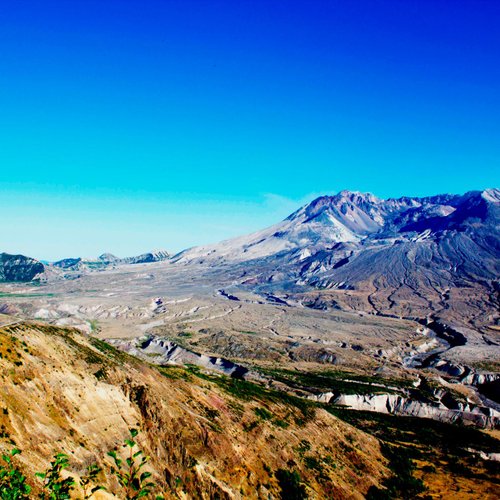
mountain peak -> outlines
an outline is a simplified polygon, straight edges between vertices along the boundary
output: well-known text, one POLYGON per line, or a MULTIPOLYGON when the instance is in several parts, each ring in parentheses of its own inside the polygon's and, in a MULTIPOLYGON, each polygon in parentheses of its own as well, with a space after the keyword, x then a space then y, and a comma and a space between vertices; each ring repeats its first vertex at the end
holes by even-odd
POLYGON ((380 199, 375 196, 371 193, 357 191, 343 190, 338 193, 331 198, 341 200, 346 199, 354 202, 360 200, 368 201, 372 203, 380 202, 380 199))
POLYGON ((490 188, 482 191, 481 194, 482 198, 489 202, 496 203, 500 203, 500 189, 494 188, 490 188))
POLYGON ((108 252, 102 254, 97 258, 100 260, 106 262, 114 262, 118 260, 119 260, 119 258, 112 254, 108 252))
POLYGON ((426 238, 445 230, 456 231, 465 229, 478 221, 484 227, 497 224, 499 213, 497 200, 500 200, 500 192, 497 188, 463 194, 444 194, 425 197, 408 197, 381 199, 370 193, 343 190, 333 195, 320 196, 302 207, 277 224, 257 232, 212 245, 188 249, 177 256, 174 261, 210 260, 247 261, 264 258, 274 255, 294 254, 298 249, 311 253, 320 250, 329 251, 339 243, 357 245, 364 240, 369 241, 395 240, 412 242, 415 234, 427 231, 426 238))
POLYGON ((355 206, 361 207, 379 204, 382 200, 370 193, 365 193, 357 191, 342 190, 336 194, 319 196, 303 207, 290 215, 286 220, 293 220, 305 211, 308 217, 315 217, 322 213, 326 210, 332 208, 340 209, 345 213, 348 208, 352 209, 355 206))

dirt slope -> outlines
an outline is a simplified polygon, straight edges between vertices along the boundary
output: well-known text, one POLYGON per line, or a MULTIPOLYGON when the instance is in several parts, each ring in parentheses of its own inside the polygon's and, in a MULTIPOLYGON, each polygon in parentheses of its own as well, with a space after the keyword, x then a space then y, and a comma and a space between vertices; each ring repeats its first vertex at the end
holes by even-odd
MULTIPOLYGON (((280 498, 281 488, 275 474, 279 468, 298 471, 310 498, 362 498, 370 486, 379 483, 388 472, 377 440, 318 408, 312 408, 289 397, 270 397, 267 391, 246 383, 226 385, 215 383, 212 378, 180 368, 158 369, 116 351, 103 342, 84 336, 76 330, 58 328, 38 323, 19 322, 0 328, 0 402, 1 450, 10 449, 14 444, 23 451, 19 459, 25 472, 31 476, 34 471, 45 469, 52 454, 61 451, 70 454, 73 472, 77 473, 90 463, 107 464, 106 452, 122 442, 131 427, 140 427, 140 445, 151 458, 151 467, 156 481, 167 498, 280 498)), ((116 485, 103 478, 110 491, 115 491, 116 485)))

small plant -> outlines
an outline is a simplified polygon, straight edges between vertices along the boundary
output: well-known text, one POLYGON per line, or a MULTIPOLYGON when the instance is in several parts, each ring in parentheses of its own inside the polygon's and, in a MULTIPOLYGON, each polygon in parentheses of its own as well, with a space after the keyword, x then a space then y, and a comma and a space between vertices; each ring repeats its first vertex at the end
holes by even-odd
POLYGON ((311 456, 308 456, 304 457, 304 463, 307 468, 312 470, 321 471, 322 467, 319 461, 315 457, 311 456))
POLYGON ((301 440, 300 445, 295 448, 297 452, 298 452, 300 456, 303 456, 305 452, 311 450, 311 443, 307 440, 303 439, 305 440, 301 440))
POLYGON ((0 465, 0 498, 3 500, 18 500, 29 499, 29 495, 31 491, 31 487, 26 482, 26 477, 12 464, 12 458, 16 455, 20 453, 20 450, 15 448, 10 453, 2 454, 2 458, 3 464, 0 465))
POLYGON ((145 456, 141 450, 137 450, 136 443, 134 440, 138 433, 137 429, 130 429, 130 438, 124 441, 123 447, 128 449, 128 457, 124 460, 118 456, 117 451, 111 451, 107 453, 114 460, 114 466, 110 466, 111 473, 116 476, 120 485, 124 491, 124 498, 128 500, 135 500, 146 496, 150 494, 155 486, 153 482, 148 481, 152 474, 149 472, 140 472, 150 458, 145 456))
POLYGON ((258 422, 257 420, 247 423, 243 424, 243 428, 245 432, 249 432, 253 430, 254 428, 258 426, 258 422))
POLYGON ((71 497, 71 491, 74 489, 75 481, 73 477, 62 478, 62 471, 70 466, 69 465, 68 456, 63 453, 59 453, 54 456, 54 458, 46 472, 39 472, 35 475, 43 480, 42 491, 39 496, 40 499, 47 500, 69 500, 71 497))
MULTIPOLYGON (((139 432, 135 429, 130 429, 130 438, 124 441, 123 447, 128 449, 128 456, 124 459, 120 458, 115 450, 108 453, 113 459, 114 465, 110 467, 111 474, 115 476, 124 491, 119 497, 128 500, 134 500, 145 497, 151 494, 156 485, 148 480, 152 474, 142 470, 149 459, 141 450, 137 449, 137 444, 134 439, 139 432)), ((73 491, 77 482, 71 476, 63 477, 63 471, 69 467, 68 455, 59 452, 53 458, 48 469, 44 472, 38 472, 34 475, 42 480, 41 491, 38 497, 43 500, 69 500, 74 496, 73 491)), ((26 478, 12 463, 12 458, 21 452, 17 449, 13 449, 10 453, 2 454, 0 460, 0 500, 21 500, 30 499, 31 486, 26 483, 26 478)), ((106 490, 106 488, 98 484, 98 477, 102 470, 96 463, 87 466, 85 473, 78 479, 78 484, 83 492, 83 500, 89 500, 98 490, 106 490)), ((197 464, 196 459, 190 456, 188 464, 191 468, 197 464)), ((155 496, 156 500, 163 500, 163 496, 155 496)))
POLYGON ((276 426, 284 429, 289 427, 289 423, 282 419, 276 418, 273 420, 273 424, 276 425, 276 426))
POLYGON ((104 486, 95 485, 97 481, 97 477, 102 469, 95 464, 90 464, 86 469, 86 473, 80 478, 79 483, 83 491, 84 495, 84 500, 90 499, 95 492, 101 490, 105 490, 104 486))

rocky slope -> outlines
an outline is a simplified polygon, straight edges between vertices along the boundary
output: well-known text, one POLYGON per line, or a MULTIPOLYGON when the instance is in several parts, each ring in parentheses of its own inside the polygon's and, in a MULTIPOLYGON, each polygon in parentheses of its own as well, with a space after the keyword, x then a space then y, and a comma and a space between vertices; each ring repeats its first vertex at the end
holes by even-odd
POLYGON ((170 255, 167 251, 163 250, 154 250, 154 251, 142 254, 138 256, 125 258, 123 259, 119 259, 120 262, 132 264, 136 264, 156 262, 159 262, 170 259, 170 255))
POLYGON ((32 280, 43 273, 45 269, 44 265, 40 262, 32 258, 21 255, 13 255, 5 253, 0 253, 0 282, 27 282, 32 280))
POLYGON ((337 396, 331 393, 324 393, 319 396, 319 400, 330 403, 345 406, 352 409, 433 419, 442 422, 473 424, 483 428, 498 428, 500 421, 500 412, 489 408, 476 406, 451 399, 445 402, 441 401, 434 403, 425 402, 395 394, 371 394, 367 395, 351 394, 337 396))
MULTIPOLYGON (((453 491, 456 499, 494 499, 499 493, 493 458, 499 442, 482 432, 467 428, 461 429, 414 418, 406 419, 348 411, 294 397, 285 392, 198 369, 175 366, 155 367, 119 351, 98 339, 82 335, 78 330, 0 317, 0 321, 10 321, 0 328, 0 447, 2 452, 15 446, 23 450, 15 463, 32 479, 34 471, 46 469, 51 455, 63 451, 69 455, 72 475, 79 476, 88 464, 95 462, 108 469, 106 452, 122 442, 131 427, 140 427, 139 445, 151 458, 149 467, 158 490, 168 498, 235 499, 246 498, 267 499, 288 498, 282 471, 295 471, 308 498, 363 499, 370 488, 393 487, 401 498, 424 498, 426 493, 418 494, 416 478, 422 479, 429 493, 438 497, 453 491)), ((102 474, 98 480, 108 488, 108 493, 94 496, 121 498, 116 484, 102 474)), ((39 485, 33 482, 35 494, 39 485)))
MULTIPOLYGON (((283 377, 282 373, 276 370, 269 372, 259 370, 258 365, 254 363, 252 369, 224 358, 201 354, 181 346, 169 339, 149 334, 132 340, 120 339, 106 339, 108 343, 123 351, 156 365, 167 366, 172 364, 181 365, 195 365, 204 369, 220 372, 235 378, 263 382, 284 384, 288 391, 298 389, 298 394, 327 404, 340 405, 353 409, 427 418, 443 422, 457 423, 491 429, 500 428, 500 411, 480 404, 476 401, 468 400, 464 395, 447 389, 435 381, 430 384, 426 378, 414 380, 410 385, 408 381, 395 379, 388 381, 382 377, 373 378, 368 382, 349 378, 349 374, 337 369, 334 378, 326 369, 323 374, 309 373, 309 385, 301 385, 291 378, 283 377), (311 386, 311 380, 322 381, 323 389, 319 390, 311 386)), ((465 381, 470 387, 487 384, 494 400, 500 378, 492 376, 490 380, 484 375, 477 381, 473 380, 474 375, 468 375, 465 381)))
POLYGON ((245 261, 274 255, 282 252, 301 251, 301 259, 305 259, 306 254, 312 255, 321 249, 330 249, 338 243, 358 243, 370 237, 378 240, 399 236, 411 239, 413 235, 428 231, 434 234, 446 230, 464 230, 476 223, 486 224, 488 228, 498 230, 500 191, 496 189, 490 189, 482 192, 470 192, 463 195, 442 195, 420 198, 380 199, 368 193, 342 191, 336 195, 320 197, 296 211, 283 221, 262 231, 222 242, 215 245, 193 248, 178 254, 175 259, 183 262, 199 259, 245 261))
MULTIPOLYGON (((106 465, 106 452, 122 442, 130 427, 141 427, 140 445, 151 458, 151 470, 160 489, 170 498, 279 498, 281 490, 278 469, 297 470, 310 498, 362 498, 371 485, 376 485, 388 474, 377 440, 345 423, 325 411, 287 397, 279 397, 259 386, 209 376, 175 367, 158 369, 114 349, 102 341, 81 335, 77 330, 56 328, 38 323, 19 322, 0 328, 0 446, 3 451, 15 445, 21 449, 21 466, 28 474, 46 467, 51 456, 60 450, 68 453, 76 475, 92 462, 106 465), (308 463, 318 464, 320 475, 308 463)), ((116 485, 102 477, 111 492, 116 491, 116 485)))
POLYGON ((174 364, 182 365, 189 364, 220 372, 226 375, 237 378, 242 378, 249 370, 243 366, 223 358, 199 354, 184 348, 166 338, 157 337, 152 335, 148 335, 131 340, 113 339, 105 339, 109 344, 132 355, 148 361, 153 364, 165 366, 165 365, 174 364))

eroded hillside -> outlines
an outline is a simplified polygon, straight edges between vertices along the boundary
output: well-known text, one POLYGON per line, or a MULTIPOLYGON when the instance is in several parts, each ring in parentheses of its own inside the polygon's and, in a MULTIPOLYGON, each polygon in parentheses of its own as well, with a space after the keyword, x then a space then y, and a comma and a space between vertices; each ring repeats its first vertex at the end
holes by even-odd
MULTIPOLYGON (((61 328, 33 322, 11 321, 0 328, 0 418, 2 451, 16 446, 23 451, 19 458, 19 467, 31 478, 34 471, 45 469, 54 453, 62 451, 70 456, 72 474, 79 475, 89 463, 96 462, 108 470, 107 452, 121 443, 131 427, 141 428, 139 444, 151 458, 150 466, 154 479, 165 498, 286 498, 281 471, 296 471, 308 498, 373 498, 374 489, 388 487, 392 497, 424 498, 427 492, 441 499, 443 492, 455 491, 455 498, 498 498, 499 491, 498 471, 492 454, 499 451, 498 441, 484 432, 412 418, 408 419, 345 410, 298 398, 284 392, 188 366, 155 367, 117 350, 98 339, 82 335, 77 329, 61 328)), ((116 483, 103 474, 100 481, 120 498, 116 483)))
MULTIPOLYGON (((150 457, 155 480, 167 497, 204 498, 279 498, 281 489, 275 473, 280 469, 298 471, 310 498, 362 498, 371 485, 377 484, 388 471, 377 440, 322 410, 295 398, 270 396, 264 388, 242 381, 229 391, 208 377, 199 376, 181 368, 157 369, 117 351, 100 341, 83 335, 74 329, 61 329, 39 323, 19 322, 0 329, 1 356, 0 361, 0 413, 3 451, 14 445, 23 451, 20 457, 23 469, 29 473, 45 469, 52 454, 61 451, 68 453, 77 473, 93 461, 106 466, 105 452, 122 442, 131 427, 141 427, 140 444, 150 457)), ((116 486, 103 477, 103 481, 113 492, 116 486)))

